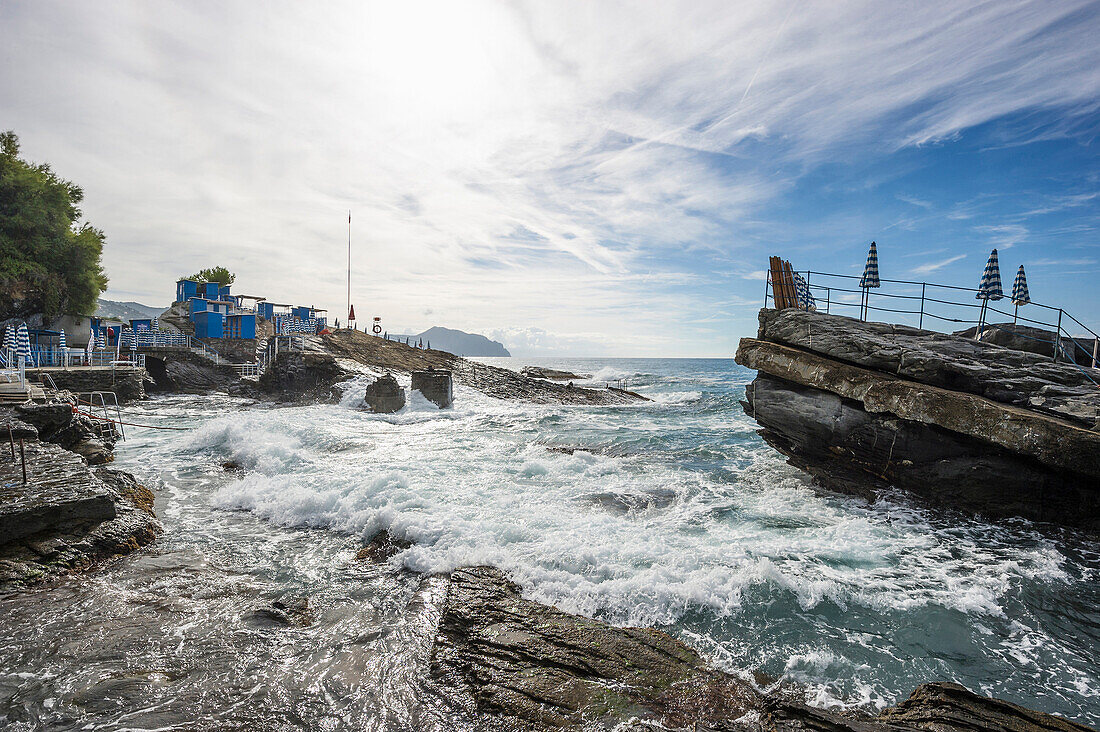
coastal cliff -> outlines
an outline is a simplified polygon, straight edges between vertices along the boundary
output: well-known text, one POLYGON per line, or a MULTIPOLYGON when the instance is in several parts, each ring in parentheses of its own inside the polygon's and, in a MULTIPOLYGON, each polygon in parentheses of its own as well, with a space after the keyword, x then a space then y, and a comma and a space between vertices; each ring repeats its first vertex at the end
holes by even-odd
POLYGON ((905 489, 927 500, 994 517, 1019 516, 1100 531, 1100 392, 1091 379, 1100 380, 1100 371, 1055 363, 1050 358, 957 336, 794 309, 761 311, 758 339, 742 339, 734 360, 760 373, 747 388, 743 409, 761 425, 764 439, 828 489, 870 497, 889 487, 905 489))

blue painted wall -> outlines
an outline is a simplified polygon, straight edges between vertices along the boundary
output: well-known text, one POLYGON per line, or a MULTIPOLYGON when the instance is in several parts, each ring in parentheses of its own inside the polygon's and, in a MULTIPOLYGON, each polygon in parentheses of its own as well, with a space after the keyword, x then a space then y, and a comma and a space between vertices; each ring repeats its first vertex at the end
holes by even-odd
POLYGON ((198 294, 199 283, 193 280, 182 279, 177 282, 177 287, 176 302, 185 302, 198 294))
POLYGON ((225 316, 220 313, 209 311, 202 311, 193 313, 192 318, 195 324, 195 335, 201 338, 223 338, 224 327, 223 329, 225 316))

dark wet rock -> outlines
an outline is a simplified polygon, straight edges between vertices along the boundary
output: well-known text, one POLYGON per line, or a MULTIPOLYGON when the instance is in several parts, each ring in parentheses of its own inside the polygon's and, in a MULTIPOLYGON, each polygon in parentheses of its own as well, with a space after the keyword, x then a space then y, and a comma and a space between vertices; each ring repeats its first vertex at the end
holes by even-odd
POLYGON ((356 558, 362 561, 384 562, 400 552, 413 546, 413 542, 396 537, 388 531, 384 530, 375 534, 357 553, 356 558))
MULTIPOLYGON (((30 404, 20 405, 15 408, 20 419, 36 428, 39 439, 80 454, 89 465, 103 464, 112 461, 114 445, 119 437, 117 429, 109 422, 75 412, 76 398, 69 395, 66 401, 58 401, 41 404, 30 404)), ((84 404, 79 410, 86 412, 89 408, 84 404)))
POLYGON ((302 351, 283 351, 278 354, 259 379, 258 388, 261 393, 281 401, 337 401, 340 395, 336 385, 351 375, 338 365, 332 354, 313 350, 302 351))
POLYGON ((924 730, 928 732, 1093 732, 1066 719, 977 694, 953 683, 932 683, 919 686, 906 701, 875 716, 860 712, 829 710, 807 706, 803 690, 792 686, 764 695, 745 680, 709 667, 693 649, 657 629, 619 628, 526 599, 501 571, 487 567, 468 567, 452 572, 431 655, 430 673, 441 691, 461 715, 476 720, 476 728, 490 730, 623 730, 681 729, 699 732, 895 732, 924 730))
POLYGON ((17 587, 57 573, 86 568, 112 557, 129 553, 152 542, 162 529, 153 512, 153 494, 127 473, 106 468, 88 469, 77 455, 48 443, 34 442, 26 445, 30 483, 25 487, 14 479, 10 462, 0 462, 0 480, 6 487, 0 500, 0 588, 17 587))
POLYGON ((655 489, 650 491, 608 491, 592 494, 582 499, 586 502, 617 513, 625 513, 655 508, 666 508, 676 500, 676 491, 669 489, 655 489))
POLYGON ((497 569, 476 566, 453 572, 431 657, 431 674, 467 713, 503 717, 525 729, 572 727, 604 730, 631 719, 648 720, 674 727, 719 720, 733 720, 760 706, 760 696, 744 681, 709 669, 695 651, 660 630, 644 628, 616 628, 600 621, 573 615, 523 598, 518 588, 497 569))
POLYGON ((525 366, 520 370, 519 374, 532 378, 536 378, 560 381, 577 380, 586 380, 591 378, 591 375, 576 374, 570 371, 534 366, 525 366))
POLYGON ((1071 382, 1084 378, 1076 367, 1054 364, 1038 356, 957 337, 794 310, 761 312, 761 333, 768 340, 742 339, 735 360, 761 373, 746 390, 745 411, 764 427, 763 437, 828 488, 870 496, 889 485, 991 517, 1018 516, 1100 530, 1100 433, 1066 416, 1065 411, 1100 407, 1100 389, 1058 402, 1050 414, 1030 406, 1046 390, 1083 391, 1071 382))
POLYGON ((149 391, 172 393, 204 394, 220 391, 229 392, 241 386, 241 379, 237 371, 228 364, 216 364, 209 358, 189 351, 175 350, 165 350, 160 355, 146 354, 146 367, 153 383, 149 391))
POLYGON ((252 610, 249 615, 250 620, 260 625, 291 626, 307 626, 313 623, 313 614, 309 604, 309 598, 305 596, 286 595, 274 600, 269 604, 252 610))
POLYGON ((34 440, 38 439, 38 431, 36 427, 19 419, 13 413, 6 410, 0 410, 0 440, 5 439, 30 439, 34 440))
POLYGON ((411 388, 442 409, 451 408, 453 404, 453 390, 452 375, 450 371, 431 368, 427 370, 413 371, 411 375, 411 388))
POLYGON ((1096 499, 1090 478, 1054 470, 1003 448, 932 425, 899 419, 894 414, 869 414, 858 401, 844 399, 833 393, 761 375, 746 390, 745 411, 763 427, 761 434, 767 442, 828 489, 872 499, 890 486, 903 488, 932 503, 959 508, 990 517, 1028 516, 1040 520, 1073 523, 1079 510, 1095 512, 1096 499))
POLYGON ((74 523, 109 520, 115 517, 115 502, 107 489, 85 465, 78 455, 51 444, 34 441, 23 444, 22 453, 26 460, 28 484, 22 482, 22 458, 17 448, 18 463, 13 463, 6 454, 0 463, 0 543, 7 543, 74 523))
POLYGON ((884 710, 877 718, 885 723, 938 732, 970 732, 974 730, 993 732, 1096 732, 1090 728, 1058 716, 1035 711, 1009 702, 976 694, 960 685, 952 683, 928 683, 916 688, 908 699, 895 707, 884 710))
POLYGON ((238 462, 231 460, 221 462, 222 469, 227 472, 244 472, 245 468, 238 462))
POLYGON ((364 402, 371 411, 377 413, 395 413, 405 406, 405 392, 391 374, 385 374, 366 387, 364 398, 364 402))

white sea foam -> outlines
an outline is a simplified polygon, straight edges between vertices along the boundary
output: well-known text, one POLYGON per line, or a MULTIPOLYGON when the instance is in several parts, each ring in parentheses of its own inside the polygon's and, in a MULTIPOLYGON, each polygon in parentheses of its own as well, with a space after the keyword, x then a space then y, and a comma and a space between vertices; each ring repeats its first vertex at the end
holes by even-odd
POLYGON ((166 450, 181 462, 232 459, 252 472, 222 478, 212 499, 219 507, 248 510, 279 525, 321 527, 365 538, 383 529, 415 543, 390 561, 418 572, 437 572, 471 564, 493 564, 506 570, 536 599, 619 623, 674 626, 696 633, 715 658, 733 668, 755 660, 812 687, 817 703, 879 706, 895 700, 898 689, 871 682, 883 673, 852 657, 872 658, 906 672, 907 655, 883 639, 892 629, 855 633, 849 622, 875 623, 877 618, 928 617, 930 622, 962 623, 953 631, 1020 668, 1058 667, 1065 693, 1096 694, 1096 684, 1072 652, 1051 658, 1052 633, 1031 623, 1009 630, 1006 611, 1025 585, 1057 586, 1082 581, 1055 544, 1023 529, 1004 539, 1002 529, 956 519, 946 523, 896 496, 870 503, 821 493, 755 436, 755 423, 740 413, 729 393, 717 393, 732 406, 715 416, 693 406, 716 396, 710 388, 643 384, 659 403, 632 410, 598 410, 503 402, 458 386, 455 409, 440 410, 415 392, 397 415, 373 415, 358 408, 367 375, 349 382, 341 405, 247 410, 213 418, 166 450), (818 647, 786 642, 768 646, 767 606, 821 641, 818 647), (665 443, 713 462, 709 470, 687 469, 662 451, 665 443), (546 450, 547 445, 590 447, 570 455, 546 450))

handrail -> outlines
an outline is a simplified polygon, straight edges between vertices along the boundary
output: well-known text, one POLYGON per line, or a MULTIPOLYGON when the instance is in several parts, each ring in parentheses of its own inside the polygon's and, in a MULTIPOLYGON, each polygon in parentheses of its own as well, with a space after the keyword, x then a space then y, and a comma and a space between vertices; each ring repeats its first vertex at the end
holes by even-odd
MULTIPOLYGON (((1079 352, 1090 358, 1092 367, 1096 368, 1100 355, 1100 334, 1061 308, 1034 302, 1026 303, 1040 309, 1058 313, 1057 322, 1048 322, 1019 315, 1019 307, 1012 313, 999 309, 991 301, 961 302, 929 296, 928 289, 933 288, 978 293, 975 288, 907 280, 880 279, 879 283, 903 285, 922 288, 919 295, 875 291, 879 288, 855 289, 822 284, 819 278, 838 278, 848 280, 860 280, 859 276, 806 270, 797 273, 805 276, 805 284, 815 299, 825 306, 825 312, 831 312, 831 306, 858 308, 861 314, 870 311, 915 316, 917 327, 924 328, 925 317, 952 323, 975 324, 982 330, 998 327, 985 321, 987 311, 1013 317, 1013 322, 1023 321, 1051 330, 1054 336, 1053 340, 1039 339, 1012 330, 1017 335, 1051 344, 1053 360, 1057 361, 1061 358, 1071 361, 1076 366, 1079 352), (905 301, 920 302, 919 311, 871 304, 871 297, 905 301), (939 313, 928 310, 927 304, 941 305, 953 308, 963 308, 965 313, 976 308, 981 312, 977 320, 955 316, 963 314, 947 312, 938 307, 939 313), (1068 319, 1092 336, 1091 352, 1079 339, 1067 330, 1064 318, 1068 319), (863 300, 858 303, 834 298, 834 293, 859 294, 863 300), (1073 346, 1067 351, 1067 342, 1073 346)), ((768 307, 769 301, 774 303, 770 270, 766 276, 764 306, 768 307)))

